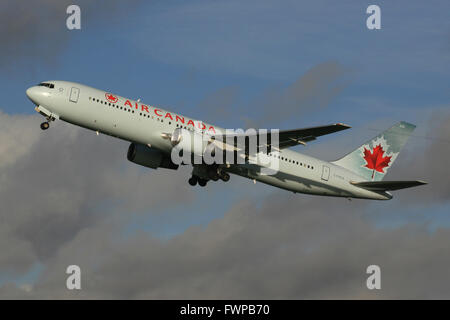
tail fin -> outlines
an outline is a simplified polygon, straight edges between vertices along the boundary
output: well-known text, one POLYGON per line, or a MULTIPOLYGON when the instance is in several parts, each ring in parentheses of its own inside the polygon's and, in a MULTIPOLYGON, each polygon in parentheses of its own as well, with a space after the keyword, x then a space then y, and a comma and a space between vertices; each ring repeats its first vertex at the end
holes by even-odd
POLYGON ((406 122, 399 122, 389 129, 385 131, 342 158, 332 163, 352 171, 370 181, 381 181, 384 177, 387 171, 392 165, 396 159, 401 149, 416 126, 406 122))

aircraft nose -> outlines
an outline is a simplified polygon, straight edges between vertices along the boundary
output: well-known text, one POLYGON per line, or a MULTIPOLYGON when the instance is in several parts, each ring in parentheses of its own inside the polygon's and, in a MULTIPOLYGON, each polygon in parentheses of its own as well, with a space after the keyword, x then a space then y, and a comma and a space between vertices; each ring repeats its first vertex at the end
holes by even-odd
POLYGON ((35 87, 31 87, 27 89, 26 92, 27 97, 34 103, 36 103, 38 96, 37 88, 35 87))

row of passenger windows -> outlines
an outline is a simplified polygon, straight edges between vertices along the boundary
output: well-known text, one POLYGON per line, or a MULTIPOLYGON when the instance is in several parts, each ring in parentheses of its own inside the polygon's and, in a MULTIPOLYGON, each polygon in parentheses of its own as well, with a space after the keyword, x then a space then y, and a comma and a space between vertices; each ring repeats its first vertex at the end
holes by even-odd
POLYGON ((98 99, 90 97, 89 96, 89 100, 95 102, 103 104, 115 108, 126 111, 133 113, 135 113, 135 111, 131 109, 119 106, 112 103, 108 102, 98 99))
POLYGON ((290 159, 287 158, 279 155, 270 153, 269 156, 271 156, 290 163, 305 167, 306 168, 310 169, 314 169, 315 168, 311 165, 290 159))
MULTIPOLYGON (((92 101, 99 103, 132 113, 135 113, 135 111, 131 109, 113 104, 113 103, 108 102, 98 99, 90 97, 89 96, 89 100, 92 101)), ((314 169, 313 165, 308 165, 304 163, 297 161, 292 160, 282 156, 270 153, 269 156, 275 157, 283 161, 284 161, 298 165, 310 169, 314 169)), ((148 114, 140 112, 139 115, 145 117, 153 119, 155 118, 155 116, 148 114)), ((194 131, 194 129, 186 126, 181 125, 177 123, 176 126, 178 128, 183 128, 192 131, 194 131)), ((164 122, 164 120, 159 118, 160 117, 156 117, 157 121, 164 122)), ((169 125, 171 125, 171 121, 169 121, 169 125)))
MULTIPOLYGON (((89 100, 95 102, 99 103, 128 112, 133 113, 134 115, 135 111, 129 108, 124 107, 92 97, 89 97, 89 100)), ((164 119, 160 119, 159 117, 148 114, 141 112, 140 111, 139 116, 143 116, 144 118, 148 118, 155 119, 155 117, 157 121, 164 122, 164 119)), ((194 129, 186 126, 181 125, 177 123, 176 126, 178 128, 183 128, 187 130, 194 131, 194 129)), ((169 125, 171 125, 172 121, 168 121, 169 125)))

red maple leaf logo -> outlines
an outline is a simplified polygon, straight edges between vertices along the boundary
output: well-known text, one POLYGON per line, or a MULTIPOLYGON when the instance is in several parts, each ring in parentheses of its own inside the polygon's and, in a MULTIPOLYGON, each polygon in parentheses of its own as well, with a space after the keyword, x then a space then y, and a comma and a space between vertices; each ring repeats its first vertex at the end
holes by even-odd
POLYGON ((382 144, 380 144, 373 148, 372 152, 364 147, 364 160, 368 163, 364 166, 366 167, 373 170, 372 175, 372 179, 373 179, 375 171, 377 171, 381 173, 384 173, 384 168, 389 166, 392 156, 384 156, 385 151, 383 149, 381 145, 382 144))
POLYGON ((112 103, 116 103, 118 100, 118 98, 114 95, 109 93, 105 93, 105 96, 108 101, 112 103))

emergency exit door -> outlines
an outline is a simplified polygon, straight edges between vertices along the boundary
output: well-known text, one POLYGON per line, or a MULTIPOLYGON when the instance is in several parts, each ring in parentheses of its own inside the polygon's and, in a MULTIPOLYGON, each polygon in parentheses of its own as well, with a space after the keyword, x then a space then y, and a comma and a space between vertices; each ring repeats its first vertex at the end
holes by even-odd
POLYGON ((69 100, 72 102, 77 103, 79 95, 79 90, 80 92, 79 88, 73 87, 71 89, 70 96, 69 100))

